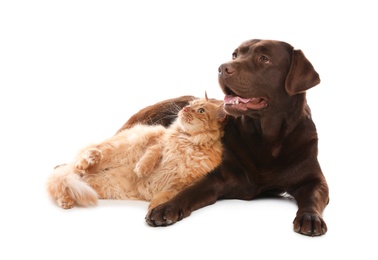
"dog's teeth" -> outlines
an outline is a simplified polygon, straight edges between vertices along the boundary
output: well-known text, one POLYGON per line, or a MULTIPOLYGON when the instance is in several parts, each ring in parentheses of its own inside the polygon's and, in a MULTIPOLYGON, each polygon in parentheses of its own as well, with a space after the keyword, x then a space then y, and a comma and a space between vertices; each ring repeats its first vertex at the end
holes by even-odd
POLYGON ((235 102, 235 104, 239 104, 239 100, 237 99, 235 102))

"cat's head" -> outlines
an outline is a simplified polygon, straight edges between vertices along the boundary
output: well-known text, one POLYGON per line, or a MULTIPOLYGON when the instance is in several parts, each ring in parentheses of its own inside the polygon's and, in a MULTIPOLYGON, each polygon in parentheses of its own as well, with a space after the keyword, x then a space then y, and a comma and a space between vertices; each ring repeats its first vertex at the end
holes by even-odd
POLYGON ((182 129, 189 134, 193 135, 210 131, 222 131, 227 117, 227 115, 223 109, 223 103, 216 100, 210 100, 206 97, 201 99, 196 99, 192 101, 186 106, 179 111, 178 116, 178 121, 182 129))

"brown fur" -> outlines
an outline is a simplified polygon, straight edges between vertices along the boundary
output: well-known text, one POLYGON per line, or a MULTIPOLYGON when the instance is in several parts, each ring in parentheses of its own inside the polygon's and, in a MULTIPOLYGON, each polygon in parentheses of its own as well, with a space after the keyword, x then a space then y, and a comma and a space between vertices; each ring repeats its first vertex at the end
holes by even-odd
POLYGON ((178 119, 168 128, 158 125, 145 125, 137 124, 130 128, 119 132, 114 136, 98 144, 84 148, 75 161, 71 163, 57 167, 49 178, 47 184, 48 193, 62 208, 72 208, 75 204, 85 206, 96 204, 97 198, 106 199, 134 199, 151 201, 149 207, 153 208, 171 198, 181 190, 195 182, 201 177, 215 168, 221 162, 222 150, 221 139, 226 116, 219 102, 210 102, 206 99, 194 100, 178 113, 178 119))
MULTIPOLYGON (((294 222, 294 230, 299 233, 311 236, 324 235, 328 229, 321 214, 329 201, 327 184, 317 159, 318 147, 317 132, 306 99, 306 91, 320 82, 319 76, 301 50, 295 50, 289 43, 267 40, 251 40, 243 43, 234 51, 232 61, 222 64, 219 68, 219 80, 220 86, 226 96, 224 100, 226 112, 231 115, 225 127, 225 134, 223 139, 224 153, 221 165, 193 185, 183 190, 167 202, 149 211, 145 219, 151 226, 164 226, 172 224, 190 215, 192 211, 213 203, 220 199, 243 199, 248 200, 263 196, 278 195, 287 192, 297 200, 298 209, 294 222)), ((165 117, 167 107, 189 99, 186 97, 163 101, 134 115, 141 122, 165 117)), ((135 123, 129 120, 123 127, 130 127, 135 123)))

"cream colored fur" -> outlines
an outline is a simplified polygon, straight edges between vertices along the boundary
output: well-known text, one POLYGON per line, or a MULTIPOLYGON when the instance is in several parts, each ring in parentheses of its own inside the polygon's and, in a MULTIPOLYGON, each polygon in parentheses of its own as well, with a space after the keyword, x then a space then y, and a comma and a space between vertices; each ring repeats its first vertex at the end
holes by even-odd
POLYGON ((181 190, 196 181, 217 166, 221 161, 222 151, 221 138, 223 134, 223 123, 225 116, 222 108, 204 99, 193 101, 190 105, 182 109, 178 114, 177 120, 168 128, 158 125, 154 126, 138 125, 125 130, 98 144, 86 147, 81 151, 74 162, 55 168, 47 183, 47 189, 50 196, 63 208, 70 208, 75 205, 86 206, 97 204, 97 199, 133 199, 150 201, 150 209, 170 199, 181 190))

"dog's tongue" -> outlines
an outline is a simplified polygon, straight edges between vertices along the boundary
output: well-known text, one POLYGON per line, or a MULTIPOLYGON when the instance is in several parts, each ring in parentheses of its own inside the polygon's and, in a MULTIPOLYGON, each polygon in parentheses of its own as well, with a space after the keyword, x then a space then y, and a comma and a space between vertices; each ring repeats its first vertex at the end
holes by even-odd
POLYGON ((240 102, 245 103, 247 103, 252 100, 251 99, 238 97, 239 96, 227 95, 224 98, 224 103, 229 104, 236 104, 240 102))
POLYGON ((246 111, 247 109, 251 109, 258 110, 267 107, 267 102, 262 98, 242 98, 238 96, 230 95, 226 95, 224 98, 224 104, 227 106, 232 106, 234 109, 246 111))

